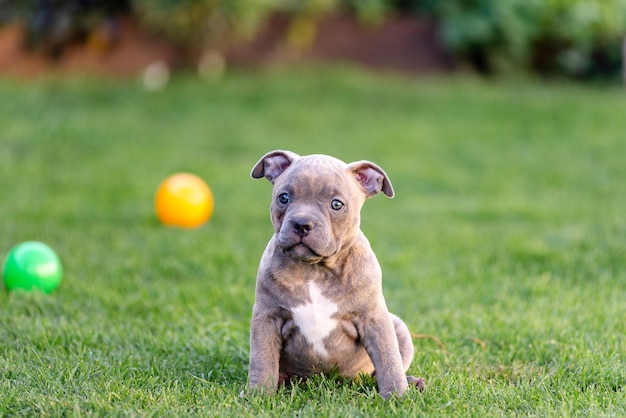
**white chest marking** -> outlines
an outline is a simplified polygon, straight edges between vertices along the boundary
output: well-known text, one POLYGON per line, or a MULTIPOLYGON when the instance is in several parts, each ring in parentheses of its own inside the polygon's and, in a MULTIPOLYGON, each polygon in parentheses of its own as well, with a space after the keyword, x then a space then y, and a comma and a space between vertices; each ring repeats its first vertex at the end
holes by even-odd
POLYGON ((328 354, 324 344, 324 339, 335 329, 338 324, 337 320, 331 317, 339 310, 336 304, 322 295, 319 287, 312 282, 309 282, 308 289, 311 302, 300 305, 292 309, 293 317, 295 323, 308 341, 320 355, 327 356, 328 354))

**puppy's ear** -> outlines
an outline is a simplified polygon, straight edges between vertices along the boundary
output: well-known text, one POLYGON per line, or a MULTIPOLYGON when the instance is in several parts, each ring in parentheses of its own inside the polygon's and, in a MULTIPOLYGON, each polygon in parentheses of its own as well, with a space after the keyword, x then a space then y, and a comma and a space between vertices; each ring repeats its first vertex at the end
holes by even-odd
POLYGON ((349 164, 349 169, 353 174, 356 180, 364 190, 368 198, 372 197, 381 192, 390 198, 394 197, 394 191, 391 183, 387 175, 382 168, 372 162, 366 161, 360 161, 349 164))
POLYGON ((251 172, 251 177, 256 179, 264 177, 268 179, 273 184, 276 178, 282 174, 293 162, 300 158, 300 156, 290 151, 276 150, 266 154, 256 163, 251 172))

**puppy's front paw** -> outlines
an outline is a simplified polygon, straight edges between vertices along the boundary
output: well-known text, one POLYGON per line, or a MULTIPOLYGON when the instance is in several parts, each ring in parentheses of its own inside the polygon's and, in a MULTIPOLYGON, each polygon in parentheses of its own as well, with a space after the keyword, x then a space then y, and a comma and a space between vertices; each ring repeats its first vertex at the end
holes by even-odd
POLYGON ((412 376, 407 376, 407 381, 410 387, 415 387, 421 392, 425 390, 425 379, 423 378, 419 378, 412 376))

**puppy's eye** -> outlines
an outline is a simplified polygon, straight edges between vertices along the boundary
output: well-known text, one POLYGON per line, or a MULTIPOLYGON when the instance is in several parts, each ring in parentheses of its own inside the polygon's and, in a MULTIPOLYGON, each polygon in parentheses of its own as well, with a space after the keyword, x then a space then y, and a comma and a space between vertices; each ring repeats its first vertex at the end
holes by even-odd
POLYGON ((341 209, 345 206, 344 203, 337 199, 333 199, 331 203, 331 208, 336 211, 341 209))
POLYGON ((290 198, 289 194, 285 193, 280 193, 282 194, 278 195, 277 199, 280 204, 285 205, 289 203, 290 202, 290 198))

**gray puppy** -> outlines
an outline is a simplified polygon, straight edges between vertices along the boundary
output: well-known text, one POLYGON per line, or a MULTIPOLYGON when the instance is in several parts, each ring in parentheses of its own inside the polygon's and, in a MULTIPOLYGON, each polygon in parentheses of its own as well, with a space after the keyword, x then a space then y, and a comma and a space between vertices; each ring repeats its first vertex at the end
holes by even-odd
POLYGON ((313 374, 335 372, 352 379, 362 373, 376 375, 380 395, 387 399, 392 393, 403 394, 411 383, 423 390, 424 380, 405 375, 413 358, 414 350, 409 329, 398 317, 388 312, 381 286, 381 269, 368 241, 360 229, 360 210, 366 199, 382 192, 391 198, 395 193, 385 172, 373 162, 363 161, 348 164, 327 155, 300 156, 289 151, 278 151, 268 153, 260 159, 250 173, 253 178, 267 178, 274 186, 271 207, 271 218, 275 232, 268 244, 261 259, 256 284, 256 292, 251 324, 249 379, 250 388, 271 392, 293 377, 305 378, 313 374))

